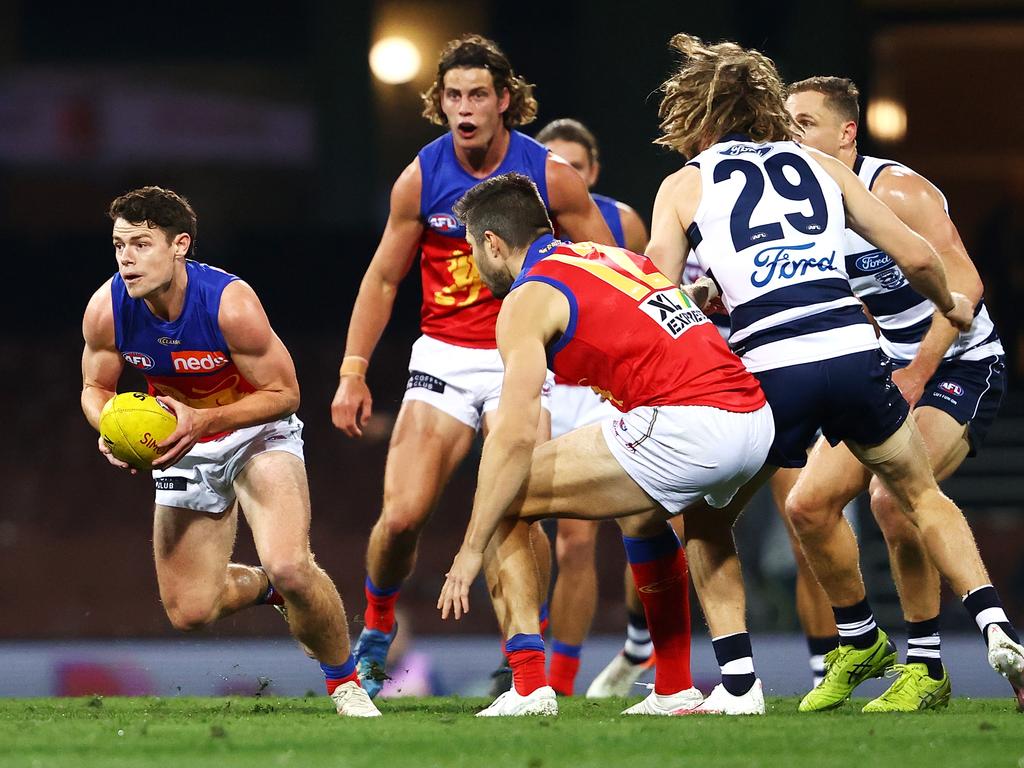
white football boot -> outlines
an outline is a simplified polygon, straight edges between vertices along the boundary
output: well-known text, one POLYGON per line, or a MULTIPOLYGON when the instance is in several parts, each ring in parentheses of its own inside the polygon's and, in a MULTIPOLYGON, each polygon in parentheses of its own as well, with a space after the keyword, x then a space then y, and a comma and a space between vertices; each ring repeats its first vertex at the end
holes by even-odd
POLYGON ((729 693, 722 684, 717 685, 705 700, 694 708, 678 711, 673 714, 684 715, 765 715, 765 704, 761 680, 757 678, 750 690, 743 695, 735 696, 729 693))
POLYGON ((641 715, 668 716, 693 709, 704 701, 703 694, 695 686, 673 694, 659 695, 653 691, 643 700, 622 711, 622 715, 641 715))
POLYGON ((476 717, 512 717, 533 715, 548 716, 554 716, 558 714, 558 705, 555 692, 550 686, 543 686, 524 696, 517 693, 514 687, 498 696, 491 705, 476 714, 476 717))
POLYGON ((988 654, 988 661, 991 667, 1009 681, 1016 695, 1018 710, 1024 712, 1024 647, 1012 641, 998 625, 990 624, 987 631, 988 654))
POLYGON ((334 703, 339 716, 348 717, 378 717, 382 714, 377 708, 364 689, 355 681, 349 681, 337 687, 330 697, 334 703))
POLYGON ((632 686, 645 672, 654 666, 654 658, 635 664, 631 663, 620 651, 609 663, 592 682, 586 692, 585 697, 589 699, 595 699, 615 697, 628 697, 632 692, 632 686))

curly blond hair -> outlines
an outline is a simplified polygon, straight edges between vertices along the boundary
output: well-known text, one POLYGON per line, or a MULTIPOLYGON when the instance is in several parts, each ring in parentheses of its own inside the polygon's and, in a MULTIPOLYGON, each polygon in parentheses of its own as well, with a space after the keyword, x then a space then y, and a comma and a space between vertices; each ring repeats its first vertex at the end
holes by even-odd
POLYGON ((502 117, 506 129, 528 124, 536 118, 538 105, 533 95, 534 86, 515 73, 507 57, 495 42, 476 34, 467 34, 448 43, 442 51, 439 61, 435 80, 428 90, 421 95, 424 105, 422 115, 435 125, 447 125, 448 121, 441 107, 441 99, 444 88, 444 76, 449 70, 457 68, 484 68, 491 73, 495 90, 500 98, 502 90, 507 89, 510 95, 510 103, 502 117))
POLYGON ((783 84, 773 61, 757 50, 743 48, 736 43, 726 42, 710 45, 695 36, 681 33, 672 37, 669 45, 684 56, 679 70, 662 84, 663 95, 659 110, 662 134, 654 143, 666 146, 690 158, 730 133, 742 133, 755 142, 788 140, 796 136, 797 129, 785 107, 783 84))

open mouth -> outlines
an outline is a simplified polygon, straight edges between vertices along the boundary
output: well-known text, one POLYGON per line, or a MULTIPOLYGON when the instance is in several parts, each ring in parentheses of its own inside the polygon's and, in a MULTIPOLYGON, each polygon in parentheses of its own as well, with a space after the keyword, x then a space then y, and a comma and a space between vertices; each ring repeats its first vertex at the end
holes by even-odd
POLYGON ((457 130, 460 136, 465 139, 473 138, 477 130, 477 126, 469 122, 462 122, 457 125, 457 130))
POLYGON ((122 278, 126 284, 131 284, 136 282, 142 279, 143 275, 136 273, 126 273, 122 275, 122 278))

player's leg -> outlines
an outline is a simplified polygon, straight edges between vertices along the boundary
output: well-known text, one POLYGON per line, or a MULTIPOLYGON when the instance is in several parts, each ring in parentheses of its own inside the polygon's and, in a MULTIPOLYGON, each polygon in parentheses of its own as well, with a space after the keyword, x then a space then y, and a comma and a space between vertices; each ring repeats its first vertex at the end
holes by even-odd
POLYGON ((785 511, 787 498, 802 471, 798 468, 781 469, 771 478, 770 488, 776 508, 786 528, 794 558, 796 570, 795 597, 797 615, 805 636, 810 656, 809 660, 814 686, 822 681, 825 669, 824 663, 825 655, 840 644, 834 618, 828 597, 818 582, 805 557, 797 536, 785 511))
POLYGON ((259 602, 267 590, 266 580, 259 568, 229 563, 237 528, 237 510, 232 504, 225 513, 215 514, 157 504, 154 513, 154 556, 160 596, 165 611, 174 628, 187 631, 199 629, 222 617, 259 602))
POLYGON ((555 545, 558 573, 550 603, 552 646, 551 661, 548 679, 551 686, 559 695, 572 695, 583 644, 589 632, 597 604, 597 577, 595 554, 598 524, 585 520, 563 519, 558 524, 555 545))
POLYGON ((1024 706, 1024 649, 1020 645, 1019 637, 1007 618, 1000 599, 991 583, 969 527, 961 511, 939 488, 932 472, 926 447, 914 419, 908 419, 894 435, 881 445, 873 447, 853 446, 854 451, 885 485, 917 531, 932 563, 963 601, 982 633, 988 646, 990 664, 1010 681, 1016 693, 1018 706, 1024 706))
MULTIPOLYGON (((940 595, 940 578, 927 553, 916 530, 891 494, 876 477, 871 483, 871 509, 886 539, 893 574, 904 615, 908 638, 907 662, 896 681, 888 690, 865 707, 865 711, 913 711, 924 708, 940 708, 948 703, 951 693, 950 682, 941 660, 941 638, 939 630, 940 595)), ((915 410, 913 415, 921 432, 936 480, 940 482, 955 472, 970 450, 966 427, 944 411, 926 406, 915 410)))

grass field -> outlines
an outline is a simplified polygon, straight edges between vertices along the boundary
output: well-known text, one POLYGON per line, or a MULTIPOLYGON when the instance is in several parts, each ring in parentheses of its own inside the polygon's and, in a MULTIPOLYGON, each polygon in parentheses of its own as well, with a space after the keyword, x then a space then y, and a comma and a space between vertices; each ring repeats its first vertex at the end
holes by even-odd
POLYGON ((810 716, 796 714, 796 699, 770 699, 766 718, 620 718, 623 701, 590 702, 583 699, 561 700, 559 718, 475 719, 471 715, 487 703, 481 699, 440 698, 384 701, 385 718, 359 721, 338 719, 326 697, 303 698, 158 698, 0 699, 0 765, 45 768, 52 766, 172 766, 178 768, 209 766, 418 766, 451 766, 541 768, 545 766, 804 766, 963 766, 1024 766, 1024 717, 1006 700, 955 700, 946 712, 911 715, 862 715, 856 703, 836 712, 810 716))

